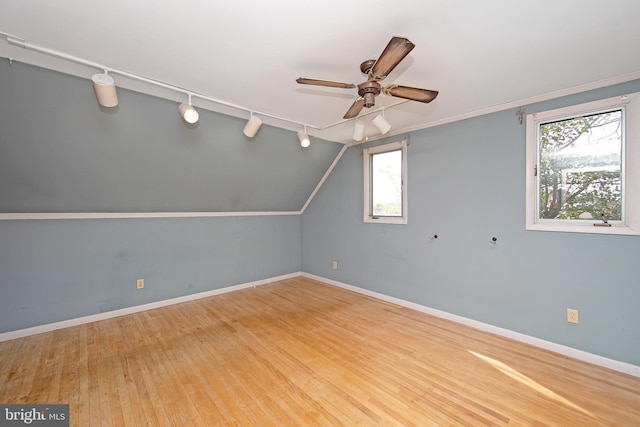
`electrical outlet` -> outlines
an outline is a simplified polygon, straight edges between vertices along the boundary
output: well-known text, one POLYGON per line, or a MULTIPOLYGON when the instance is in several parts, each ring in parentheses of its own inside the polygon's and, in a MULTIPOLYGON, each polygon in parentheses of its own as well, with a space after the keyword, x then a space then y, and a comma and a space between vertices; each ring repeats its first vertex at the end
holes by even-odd
POLYGON ((333 261, 332 266, 332 267, 335 271, 336 269, 337 271, 338 265, 337 261, 333 261))
POLYGON ((144 279, 137 279, 136 285, 137 287, 137 289, 143 289, 144 287, 144 279))
POLYGON ((579 314, 577 309, 572 309, 568 308, 567 311, 567 322, 572 323, 578 324, 579 322, 579 314))

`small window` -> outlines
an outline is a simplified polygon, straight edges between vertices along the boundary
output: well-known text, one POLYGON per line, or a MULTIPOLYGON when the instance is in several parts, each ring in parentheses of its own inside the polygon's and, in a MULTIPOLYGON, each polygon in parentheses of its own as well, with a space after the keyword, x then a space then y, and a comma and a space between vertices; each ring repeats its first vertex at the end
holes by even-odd
POLYGON ((407 188, 406 184, 407 170, 407 146, 406 141, 394 143, 363 149, 364 167, 364 222, 371 222, 395 224, 407 224, 407 188))
POLYGON ((640 165, 638 157, 638 133, 635 129, 640 125, 640 121, 637 96, 630 95, 533 114, 527 116, 527 220, 526 229, 532 230, 616 234, 640 234, 638 220, 640 216, 638 172, 640 165))

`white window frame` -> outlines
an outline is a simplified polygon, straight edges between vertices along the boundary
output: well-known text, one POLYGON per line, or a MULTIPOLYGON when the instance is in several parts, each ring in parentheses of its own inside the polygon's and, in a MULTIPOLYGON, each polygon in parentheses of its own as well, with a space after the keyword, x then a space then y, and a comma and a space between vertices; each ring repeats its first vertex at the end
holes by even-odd
POLYGON ((640 93, 635 93, 582 104, 527 115, 526 130, 526 230, 625 235, 640 235, 640 93), (539 219, 538 177, 536 176, 539 160, 539 151, 538 130, 541 123, 581 116, 618 108, 624 109, 623 120, 622 160, 624 164, 622 178, 623 200, 623 221, 610 221, 611 226, 593 225, 603 223, 598 219, 587 221, 539 219))
POLYGON ((407 185, 407 140, 366 148, 363 149, 364 194, 363 217, 365 223, 402 224, 407 224, 408 220, 407 185), (402 216, 393 217, 383 216, 373 216, 371 209, 371 198, 373 189, 371 187, 371 155, 382 153, 401 150, 402 154, 402 170, 401 175, 402 185, 402 216))

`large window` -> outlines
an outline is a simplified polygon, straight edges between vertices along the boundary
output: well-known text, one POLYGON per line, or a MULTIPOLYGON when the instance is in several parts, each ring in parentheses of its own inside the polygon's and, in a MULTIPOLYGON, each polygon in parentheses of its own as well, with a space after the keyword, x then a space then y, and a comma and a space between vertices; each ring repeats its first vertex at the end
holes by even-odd
POLYGON ((407 145, 405 141, 363 149, 364 167, 364 222, 407 224, 407 188, 406 184, 407 168, 407 145))
POLYGON ((638 182, 640 165, 638 149, 640 145, 637 129, 640 124, 638 95, 634 94, 535 114, 527 115, 527 229, 533 230, 620 234, 640 234, 639 220, 640 216, 640 186, 638 182))

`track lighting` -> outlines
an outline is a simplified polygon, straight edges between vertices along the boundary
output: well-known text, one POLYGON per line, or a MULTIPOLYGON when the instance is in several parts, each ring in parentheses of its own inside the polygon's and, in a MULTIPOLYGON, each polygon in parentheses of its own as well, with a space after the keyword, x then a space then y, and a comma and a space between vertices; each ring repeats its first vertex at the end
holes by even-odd
POLYGON ((310 144, 310 140, 306 130, 306 126, 305 126, 303 131, 299 131, 298 133, 298 137, 300 144, 303 148, 307 148, 310 144))
POLYGON ((356 120, 354 124, 354 128, 352 138, 356 141, 360 141, 363 139, 365 130, 365 123, 360 121, 356 120))
POLYGON ((193 124, 197 122, 199 118, 199 114, 191 104, 191 93, 188 96, 188 103, 181 103, 179 106, 179 110, 180 114, 184 121, 190 124, 193 124))
POLYGON ((372 121, 373 123, 378 129, 381 133, 382 134, 386 134, 391 129, 391 125, 386 120, 384 117, 384 109, 382 114, 378 114, 372 121))
POLYGON ((106 69, 103 74, 96 74, 92 76, 92 80, 97 99, 100 105, 104 107, 114 107, 118 105, 118 101, 115 84, 113 78, 107 75, 106 69))
MULTIPOLYGON (((91 77, 97 100, 102 107, 114 107, 118 105, 118 99, 114 80, 109 74, 117 74, 123 77, 128 81, 135 81, 154 86, 179 94, 187 94, 189 99, 188 103, 179 103, 179 113, 185 122, 191 124, 198 122, 199 114, 191 104, 192 95, 204 101, 236 110, 247 112, 252 112, 247 108, 195 92, 190 93, 188 89, 161 82, 148 77, 104 65, 29 42, 20 37, 0 32, 0 41, 4 40, 10 45, 34 52, 77 64, 93 69, 105 70, 91 77)), ((321 131, 335 126, 342 125, 344 121, 324 126, 304 125, 305 131, 297 133, 302 147, 308 147, 310 143, 309 136, 306 132, 306 127, 321 131)), ((274 115, 264 112, 258 112, 262 118, 267 117, 274 120, 290 123, 302 127, 303 123, 284 117, 274 115)), ((254 135, 262 120, 254 117, 249 119, 246 128, 246 135, 250 135, 250 128, 255 127, 254 135)), ((393 57, 397 59, 397 49, 393 47, 394 53, 382 53, 386 55, 392 55, 388 59, 386 67, 392 62, 393 57)), ((356 85, 339 83, 336 87, 352 88, 356 85)), ((389 92, 391 96, 403 97, 395 93, 389 92)), ((140 91, 144 93, 152 93, 145 90, 140 91)), ((328 85, 335 87, 335 82, 328 85)), ((403 89, 405 96, 408 89, 403 89)), ((305 84, 315 84, 308 81, 305 84)), ((326 81, 321 85, 327 85, 326 81)), ((360 106, 359 102, 355 105, 360 106)))
POLYGON ((252 112, 251 115, 244 128, 243 132, 247 137, 252 138, 254 137, 262 124, 262 120, 258 117, 257 116, 253 116, 252 112))

